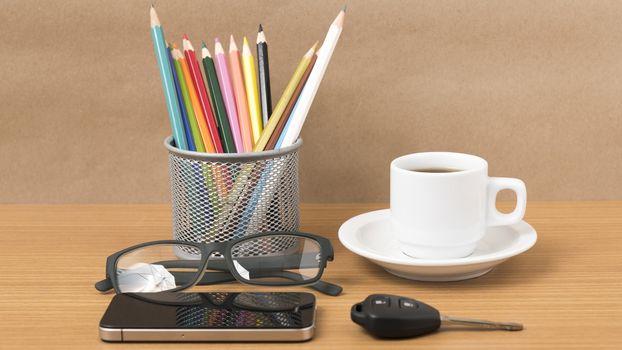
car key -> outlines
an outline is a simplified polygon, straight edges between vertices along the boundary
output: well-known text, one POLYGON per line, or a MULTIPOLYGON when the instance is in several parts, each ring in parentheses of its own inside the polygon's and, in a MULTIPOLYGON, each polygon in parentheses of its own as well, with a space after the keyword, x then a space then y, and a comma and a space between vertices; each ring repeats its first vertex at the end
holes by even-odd
POLYGON ((523 326, 518 323, 506 323, 455 317, 444 315, 431 306, 413 299, 394 295, 380 294, 371 294, 364 301, 353 305, 351 312, 351 319, 376 337, 385 338, 402 338, 415 337, 434 332, 442 326, 456 325, 481 328, 514 331, 522 330, 523 326))

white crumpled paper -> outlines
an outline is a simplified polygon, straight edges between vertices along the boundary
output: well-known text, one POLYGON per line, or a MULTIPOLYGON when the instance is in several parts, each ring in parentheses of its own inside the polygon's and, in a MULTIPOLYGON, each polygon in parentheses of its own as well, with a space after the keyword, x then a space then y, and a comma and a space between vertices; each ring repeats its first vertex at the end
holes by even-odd
POLYGON ((140 263, 136 263, 125 269, 117 269, 117 279, 121 292, 156 292, 169 290, 176 287, 175 278, 164 266, 155 264, 140 263))

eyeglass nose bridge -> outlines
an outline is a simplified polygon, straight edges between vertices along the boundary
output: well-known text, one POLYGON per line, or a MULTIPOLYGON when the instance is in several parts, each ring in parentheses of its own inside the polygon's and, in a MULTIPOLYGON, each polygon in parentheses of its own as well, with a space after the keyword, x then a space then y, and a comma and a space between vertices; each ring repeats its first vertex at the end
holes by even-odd
POLYGON ((228 271, 226 252, 226 242, 209 242, 211 243, 206 243, 203 250, 206 255, 205 262, 205 269, 211 269, 223 271, 228 271), (213 256, 216 254, 220 255, 220 259, 213 259, 213 256))

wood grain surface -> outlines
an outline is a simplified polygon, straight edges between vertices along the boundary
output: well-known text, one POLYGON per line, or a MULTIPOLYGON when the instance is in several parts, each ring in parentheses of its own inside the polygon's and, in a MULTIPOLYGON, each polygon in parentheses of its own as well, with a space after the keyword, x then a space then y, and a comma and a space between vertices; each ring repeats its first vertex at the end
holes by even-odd
MULTIPOLYGON (((105 257, 115 251, 138 242, 171 238, 170 208, 165 205, 0 205, 0 263, 0 349, 89 349, 267 348, 334 349, 338 348, 479 349, 617 349, 621 349, 622 309, 622 202, 543 202, 529 204, 526 220, 538 230, 539 239, 535 247, 522 255, 511 259, 485 276, 468 281, 445 283, 422 283, 397 278, 343 248, 335 236, 342 222, 357 214, 387 206, 380 204, 306 204, 302 210, 302 229, 331 238, 336 252, 335 261, 330 263, 323 278, 344 286, 344 293, 337 298, 318 294, 318 316, 316 337, 309 342, 298 344, 112 344, 99 341, 97 323, 113 295, 97 293, 92 284, 103 277, 105 257), (349 319, 349 307, 371 293, 393 293, 418 298, 451 315, 522 322, 526 329, 520 332, 450 330, 411 340, 383 341, 371 338, 349 319)), ((263 290, 231 283, 201 290, 222 291, 263 290)))

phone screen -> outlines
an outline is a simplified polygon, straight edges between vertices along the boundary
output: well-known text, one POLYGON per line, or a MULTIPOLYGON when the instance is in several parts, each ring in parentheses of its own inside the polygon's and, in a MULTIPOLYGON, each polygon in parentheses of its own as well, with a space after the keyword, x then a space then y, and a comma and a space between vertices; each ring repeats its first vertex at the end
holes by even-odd
POLYGON ((115 295, 101 320, 100 327, 109 328, 142 329, 140 328, 185 329, 199 328, 236 329, 244 328, 257 329, 266 328, 297 329, 311 327, 314 321, 315 299, 314 294, 293 292, 241 293, 215 292, 205 293, 132 293, 115 295))

